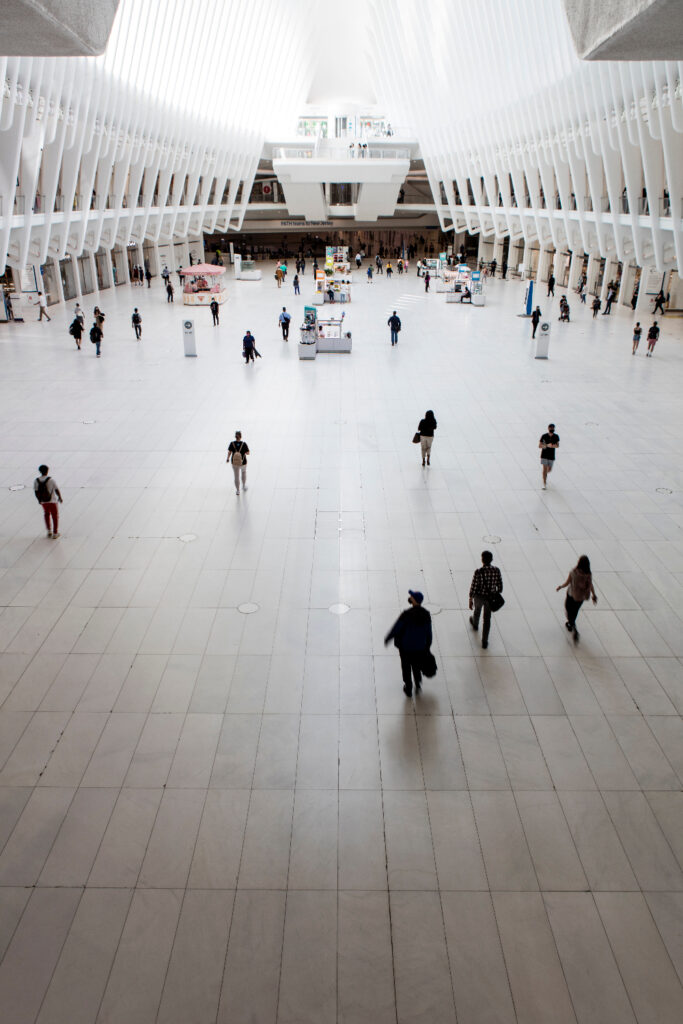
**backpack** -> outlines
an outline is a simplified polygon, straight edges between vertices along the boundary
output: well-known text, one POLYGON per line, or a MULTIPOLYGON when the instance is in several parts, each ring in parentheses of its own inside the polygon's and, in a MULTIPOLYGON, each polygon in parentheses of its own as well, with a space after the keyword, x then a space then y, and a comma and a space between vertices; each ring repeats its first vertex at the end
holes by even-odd
POLYGON ((91 343, 96 344, 99 339, 98 336, 102 334, 97 326, 93 326, 90 330, 90 337, 91 343))
POLYGON ((76 321, 74 320, 71 324, 68 330, 69 330, 69 334, 72 336, 76 336, 77 331, 76 331, 75 327, 76 321))
POLYGON ((240 441, 240 449, 233 451, 232 460, 232 465, 240 467, 244 464, 244 460, 242 454, 241 447, 244 443, 240 441))
POLYGON ((137 325, 141 323, 141 317, 139 313, 134 313, 132 317, 132 320, 133 324, 137 325))
POLYGON ((52 501, 52 496, 46 482, 50 481, 50 477, 46 477, 44 481, 37 478, 36 496, 39 503, 48 503, 52 501))

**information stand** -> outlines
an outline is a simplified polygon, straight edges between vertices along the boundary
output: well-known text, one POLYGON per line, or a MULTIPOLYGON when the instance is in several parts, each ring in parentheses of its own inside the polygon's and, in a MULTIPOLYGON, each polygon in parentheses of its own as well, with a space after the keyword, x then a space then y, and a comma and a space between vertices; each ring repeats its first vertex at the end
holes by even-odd
POLYGON ((534 358, 539 359, 548 359, 549 355, 549 344, 551 328, 551 323, 548 321, 540 321, 539 328, 535 340, 535 349, 534 358))

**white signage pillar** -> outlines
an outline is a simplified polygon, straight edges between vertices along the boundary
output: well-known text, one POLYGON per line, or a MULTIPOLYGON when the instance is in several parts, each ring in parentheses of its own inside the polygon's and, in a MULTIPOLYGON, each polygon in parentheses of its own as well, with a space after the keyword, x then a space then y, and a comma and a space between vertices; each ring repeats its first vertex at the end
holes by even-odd
POLYGON ((186 357, 197 357, 194 323, 194 320, 184 319, 182 323, 182 328, 184 348, 184 353, 186 357))

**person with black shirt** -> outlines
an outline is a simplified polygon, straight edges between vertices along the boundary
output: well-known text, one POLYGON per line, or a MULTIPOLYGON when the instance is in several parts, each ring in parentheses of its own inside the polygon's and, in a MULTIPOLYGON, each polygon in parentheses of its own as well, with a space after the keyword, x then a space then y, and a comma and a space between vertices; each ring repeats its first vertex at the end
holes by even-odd
POLYGON ((554 298, 554 293, 555 279, 554 275, 552 271, 547 281, 548 287, 547 295, 550 296, 552 295, 554 298))
POLYGON ((502 273, 501 275, 503 280, 507 279, 506 278, 507 271, 508 267, 506 260, 503 260, 502 265, 502 273))
POLYGON ((539 440, 538 446, 541 450, 541 457, 543 489, 547 488, 547 479, 548 473, 552 472, 555 459, 555 450, 559 448, 560 440, 559 436, 555 431, 554 424, 549 424, 548 428, 548 432, 543 434, 539 440))
POLYGON ((647 357, 651 357, 654 351, 655 346, 659 337, 660 331, 657 321, 654 321, 651 327, 649 328, 647 337, 648 345, 648 349, 646 355, 647 357))
POLYGON ((404 685, 403 691, 407 697, 412 697, 414 679, 416 692, 421 690, 423 662, 432 642, 432 626, 430 613, 422 607, 424 598, 420 591, 409 591, 409 607, 398 618, 385 638, 384 643, 386 647, 392 639, 399 652, 404 685))
POLYGON ((219 325, 219 314, 220 308, 217 301, 214 297, 210 304, 210 309, 212 313, 213 321, 213 326, 219 325))
POLYGON ((655 305, 654 303, 653 313, 655 313, 659 310, 663 316, 664 314, 663 304, 666 298, 662 289, 661 288, 655 299, 655 305))
POLYGON ((640 322, 637 322, 633 330, 633 343, 632 354, 635 355, 639 345, 642 334, 642 328, 640 322))
POLYGON ((138 340, 140 340, 142 331, 141 325, 142 323, 142 319, 136 306, 132 315, 132 325, 134 329, 136 338, 138 340))
POLYGON ((391 317, 388 319, 387 323, 390 327, 391 337, 391 346, 398 344, 398 334, 401 329, 401 321, 397 314, 396 310, 394 310, 391 317))
POLYGON ((432 410, 427 410, 424 417, 420 422, 418 426, 418 432, 420 436, 420 442, 422 458, 422 466, 425 467, 425 458, 427 465, 430 465, 430 455, 435 431, 437 427, 437 422, 432 410))
POLYGON ((172 284, 169 279, 166 286, 167 298, 167 303, 174 303, 174 289, 172 284))
POLYGON ((535 338, 537 328, 542 316, 542 314, 539 306, 538 305, 531 315, 531 321, 533 326, 532 333, 532 339, 535 338))
POLYGON ((473 613, 469 620, 473 630, 478 631, 480 616, 483 610, 482 648, 487 649, 490 629, 492 608, 491 599, 493 595, 502 593, 503 587, 502 576, 499 569, 492 564, 494 555, 489 551, 481 552, 482 567, 474 571, 469 594, 469 608, 473 613))
POLYGON ((101 351, 101 344, 103 336, 102 330, 96 319, 90 330, 90 337, 91 343, 95 344, 96 348, 96 357, 100 359, 101 351))
POLYGON ((253 362, 255 361, 255 341, 254 337, 248 329, 243 339, 243 353, 246 363, 253 362))
POLYGON ((241 431, 236 431, 234 440, 229 443, 226 461, 232 464, 233 469, 236 493, 239 497, 240 491, 240 477, 241 475, 242 490, 247 491, 246 476, 247 457, 250 452, 248 445, 242 439, 241 431))
POLYGON ((75 340, 78 350, 81 350, 81 342, 84 326, 82 319, 77 314, 69 328, 69 332, 75 340))
POLYGON ((592 306, 593 314, 593 318, 596 318, 600 309, 602 304, 600 299, 597 295, 593 301, 592 306))

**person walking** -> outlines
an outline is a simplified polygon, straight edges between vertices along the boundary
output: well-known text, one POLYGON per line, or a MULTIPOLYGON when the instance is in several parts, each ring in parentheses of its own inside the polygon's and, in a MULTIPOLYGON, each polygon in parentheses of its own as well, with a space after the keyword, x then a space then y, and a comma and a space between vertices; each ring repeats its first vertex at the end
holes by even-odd
POLYGON ((47 312, 47 300, 45 294, 42 292, 38 292, 39 315, 38 320, 39 321, 43 320, 43 315, 49 322, 51 319, 47 312))
POLYGON ((393 270, 392 266, 390 262, 387 262, 386 269, 386 276, 387 278, 391 278, 393 271, 393 270))
POLYGON ((165 286, 167 286, 169 281, 170 276, 168 268, 165 265, 161 274, 161 276, 165 286))
POLYGON ((497 260, 494 258, 491 262, 490 266, 491 278, 495 278, 496 271, 497 267, 497 260))
POLYGON ((531 315, 532 329, 532 339, 535 338, 537 328, 540 321, 542 317, 542 314, 539 305, 533 311, 531 315))
POLYGON ((432 642, 432 628, 431 615, 423 606, 424 596, 421 592, 409 590, 409 608, 403 611, 383 640, 386 647, 393 638, 394 646, 399 650, 403 682, 403 691, 408 698, 413 696, 413 679, 417 693, 421 690, 423 664, 432 642))
POLYGON ((136 338, 138 340, 140 340, 142 332, 142 319, 136 306, 132 315, 132 325, 134 329, 136 338))
MULTIPOLYGON (((151 283, 152 275, 150 270, 149 267, 147 267, 144 275, 147 282, 148 289, 149 288, 151 288, 151 283)), ((141 283, 142 285, 142 280, 141 283)))
POLYGON ((614 298, 616 294, 616 290, 612 282, 609 283, 606 299, 606 303, 605 308, 602 315, 611 315, 611 308, 614 298))
POLYGON ((647 357, 651 357, 659 337, 660 329, 656 321, 654 321, 648 331, 647 342, 648 340, 648 348, 646 354, 647 357))
POLYGON ((278 265, 275 272, 275 278, 277 282, 277 288, 281 288, 284 275, 280 265, 278 265))
POLYGON ((547 287, 548 285, 547 295, 548 297, 552 295, 554 298, 555 277, 553 273, 551 272, 548 278, 547 287))
POLYGON ((378 253, 375 261, 376 265, 377 273, 381 275, 383 274, 383 262, 381 258, 378 253))
POLYGON ((432 410, 427 410, 424 417, 420 422, 418 426, 418 432, 420 436, 420 441, 422 460, 422 466, 428 465, 430 465, 430 456, 434 437, 434 433, 437 427, 437 422, 432 410))
POLYGON ((592 306, 593 314, 593 318, 596 318, 601 307, 601 302, 600 297, 596 296, 593 301, 592 306))
POLYGON ((78 302, 77 302, 74 309, 74 317, 79 320, 84 327, 85 321, 85 315, 82 308, 78 302))
POLYGON ((482 567, 475 570, 472 578, 469 595, 469 608, 474 614, 468 619, 472 628, 476 633, 479 627, 480 616, 483 610, 482 648, 487 649, 490 629, 493 597, 497 594, 502 594, 503 588, 503 580, 499 568, 493 565, 493 554, 486 550, 481 553, 482 567))
POLYGON ((355 260, 357 269, 360 269, 362 261, 362 257, 359 251, 356 255, 355 260))
POLYGON ((131 273, 131 281, 133 286, 136 286, 138 283, 138 269, 137 265, 133 265, 131 273))
POLYGON ((565 599, 565 608, 567 619, 565 625, 567 630, 572 633, 576 643, 580 639, 576 624, 578 613, 583 603, 591 597, 594 605, 598 601, 593 584, 590 562, 586 555, 582 555, 578 560, 577 564, 569 573, 564 583, 556 587, 556 593, 567 587, 567 593, 565 599))
POLYGON ((103 333, 96 318, 91 328, 89 334, 91 343, 95 344, 96 348, 96 357, 99 358, 101 354, 101 344, 103 337, 103 333))
POLYGON ((425 293, 429 292, 429 288, 431 279, 431 276, 428 269, 425 275, 424 279, 425 285, 425 293))
POLYGON ((213 325, 215 326, 219 325, 219 317, 220 307, 216 299, 214 297, 210 304, 210 308, 212 315, 213 321, 213 325))
POLYGON ((81 342, 84 326, 80 317, 76 316, 71 324, 69 328, 69 332, 74 339, 78 350, 81 350, 81 342))
POLYGON ((278 320, 282 333, 283 341, 288 341, 290 323, 291 319, 291 315, 287 312, 286 307, 282 307, 282 312, 279 316, 278 320))
POLYGON ((508 266, 507 262, 504 258, 503 260, 501 270, 501 278, 505 281, 506 277, 508 266))
POLYGON ((255 350, 255 339, 248 329, 243 339, 243 353, 246 363, 254 362, 255 350))
POLYGON ((662 288, 656 296, 653 310, 653 314, 656 314, 658 310, 664 315, 664 310, 663 306, 665 299, 665 295, 662 288))
POLYGON ((633 330, 633 342, 632 355, 636 354, 641 339, 642 333, 642 328, 639 321, 637 322, 633 330))
POLYGON ((555 428, 554 424, 549 424, 547 433, 542 434, 539 440, 538 446, 541 450, 542 480, 542 488, 547 489, 547 480, 548 474, 553 470, 555 459, 555 450, 559 448, 560 440, 559 435, 555 432, 555 428))
POLYGON ((368 284, 372 284, 373 280, 373 270, 372 265, 368 265, 366 273, 367 281, 368 284))
POLYGON ((49 467, 43 464, 39 466, 39 475, 34 482, 34 492, 37 500, 42 508, 48 538, 55 539, 59 537, 58 527, 59 521, 58 503, 63 501, 60 491, 56 483, 49 475, 49 467))
POLYGON ((586 284, 584 280, 579 287, 579 295, 581 303, 584 304, 586 303, 586 284))
POLYGON ((167 303, 174 303, 174 287, 169 279, 166 286, 167 298, 167 303))
POLYGON ((304 276, 305 274, 305 259, 306 258, 302 257, 301 262, 301 275, 304 276))
POLYGON ((400 319, 397 314, 395 309, 387 322, 390 327, 391 337, 391 346, 398 344, 398 333, 400 332, 402 324, 400 319))
POLYGON ((300 286, 299 277, 296 273, 293 279, 294 294, 299 296, 300 292, 300 286))
POLYGON ((241 431, 237 430, 235 434, 235 439, 228 445, 227 462, 231 463, 233 469, 236 493, 239 497, 240 491, 240 476, 241 478, 242 488, 245 492, 247 489, 246 479, 247 475, 247 457, 250 453, 249 447, 242 439, 241 431))

